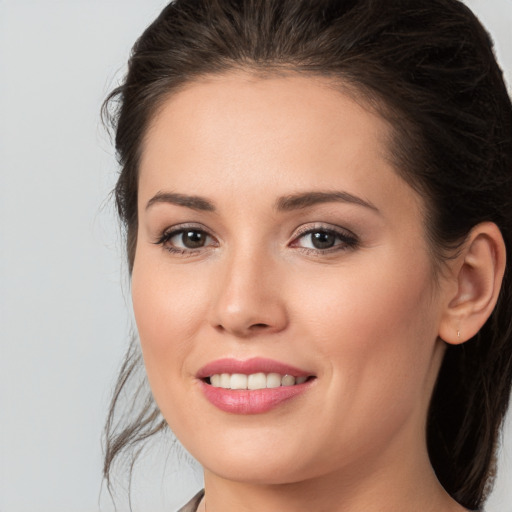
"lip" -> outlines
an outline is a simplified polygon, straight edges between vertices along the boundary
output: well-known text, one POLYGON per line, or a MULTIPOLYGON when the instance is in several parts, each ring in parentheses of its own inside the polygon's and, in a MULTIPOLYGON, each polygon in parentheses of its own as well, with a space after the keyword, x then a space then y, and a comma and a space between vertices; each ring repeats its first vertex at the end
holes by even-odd
POLYGON ((231 374, 236 373, 248 375, 256 373, 278 373, 282 375, 290 375, 296 377, 315 375, 312 373, 278 361, 259 357, 246 360, 239 360, 231 358, 220 359, 207 364, 199 370, 196 376, 200 380, 211 376, 217 374, 227 373, 231 374))
POLYGON ((254 358, 244 361, 227 358, 217 360, 209 363, 199 370, 196 376, 199 380, 200 387, 206 399, 217 408, 225 412, 244 415, 265 413, 307 392, 317 379, 309 379, 304 383, 291 386, 253 390, 233 390, 212 386, 203 380, 215 374, 230 373, 237 373, 249 375, 255 373, 278 373, 284 375, 291 375, 295 377, 308 376, 314 376, 313 372, 308 372, 281 362, 263 358, 254 358))

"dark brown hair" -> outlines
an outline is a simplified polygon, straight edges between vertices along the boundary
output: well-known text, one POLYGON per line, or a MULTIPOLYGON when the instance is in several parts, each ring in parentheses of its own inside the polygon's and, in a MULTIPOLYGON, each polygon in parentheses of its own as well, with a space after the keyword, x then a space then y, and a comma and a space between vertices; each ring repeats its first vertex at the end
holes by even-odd
MULTIPOLYGON (((237 69, 268 73, 286 71, 326 76, 364 96, 391 124, 395 132, 391 147, 399 174, 422 195, 428 207, 427 226, 434 258, 439 262, 480 222, 493 221, 501 229, 508 252, 512 255, 512 109, 501 72, 494 58, 491 40, 471 11, 458 0, 177 0, 168 5, 134 45, 125 82, 111 93, 104 106, 116 133, 116 145, 121 171, 115 190, 118 211, 126 231, 128 263, 131 271, 136 247, 138 166, 144 137, 153 116, 165 99, 183 85, 207 74, 217 74, 237 69)), ((431 461, 441 483, 456 500, 469 509, 481 507, 491 480, 497 439, 509 399, 512 376, 512 275, 508 264, 498 304, 482 330, 464 345, 448 347, 432 398, 426 434, 431 461)), ((143 361, 133 340, 118 380, 106 427, 105 475, 108 482, 113 461, 128 448, 136 448, 151 435, 167 427, 138 372, 143 361), (134 389, 143 394, 141 402, 131 399, 131 414, 122 408, 122 393, 134 389)))

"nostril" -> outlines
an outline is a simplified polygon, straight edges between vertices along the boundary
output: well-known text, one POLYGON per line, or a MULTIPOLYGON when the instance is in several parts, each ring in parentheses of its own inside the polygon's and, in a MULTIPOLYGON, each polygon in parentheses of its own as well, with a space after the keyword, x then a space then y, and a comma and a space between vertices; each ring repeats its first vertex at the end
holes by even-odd
POLYGON ((263 323, 258 323, 250 326, 250 329, 255 330, 259 330, 264 329, 269 327, 267 324, 263 323))

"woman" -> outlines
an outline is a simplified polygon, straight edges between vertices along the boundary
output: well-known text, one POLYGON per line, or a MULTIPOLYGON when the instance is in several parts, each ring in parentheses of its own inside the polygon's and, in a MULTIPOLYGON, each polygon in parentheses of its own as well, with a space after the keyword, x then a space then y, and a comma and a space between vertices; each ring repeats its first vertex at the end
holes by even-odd
POLYGON ((181 510, 218 511, 457 511, 481 509, 491 482, 496 442, 508 402, 512 375, 512 288, 505 255, 512 241, 512 108, 487 35, 470 11, 457 0, 246 0, 178 0, 168 6, 135 44, 126 80, 109 98, 122 170, 116 188, 117 206, 126 231, 134 310, 142 352, 133 344, 122 369, 107 425, 106 478, 117 455, 168 427, 204 468, 205 489, 181 510), (148 397, 133 417, 116 420, 120 394, 136 376, 143 358, 154 401, 148 397))

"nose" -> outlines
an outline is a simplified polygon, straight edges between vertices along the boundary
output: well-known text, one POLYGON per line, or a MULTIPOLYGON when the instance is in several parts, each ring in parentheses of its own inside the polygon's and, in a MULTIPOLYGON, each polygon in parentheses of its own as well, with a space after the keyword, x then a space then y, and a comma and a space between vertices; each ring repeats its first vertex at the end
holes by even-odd
POLYGON ((283 289, 278 266, 269 255, 248 251, 240 251, 224 261, 217 275, 210 322, 216 330, 230 334, 239 338, 248 338, 262 334, 270 334, 277 333, 285 329, 288 323, 288 318, 283 289))

